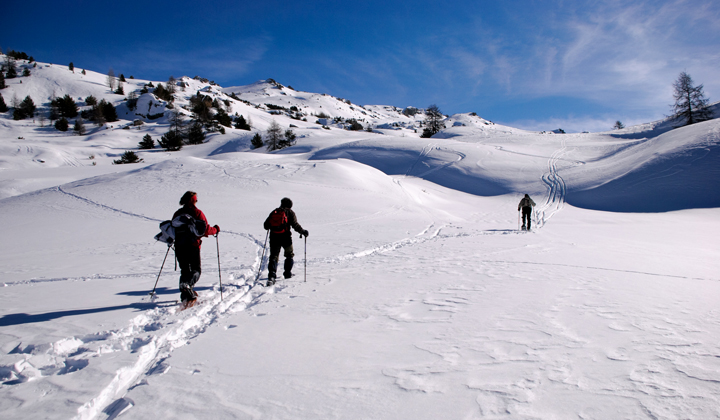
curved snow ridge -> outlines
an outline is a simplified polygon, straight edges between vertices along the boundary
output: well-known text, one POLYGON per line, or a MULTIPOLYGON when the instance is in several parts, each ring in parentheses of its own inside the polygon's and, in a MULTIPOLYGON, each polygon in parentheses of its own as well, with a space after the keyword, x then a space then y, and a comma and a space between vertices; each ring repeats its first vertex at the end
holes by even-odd
POLYGON ((224 315, 229 312, 235 312, 246 309, 249 303, 260 298, 266 291, 254 295, 255 281, 247 281, 253 277, 252 272, 241 275, 242 285, 233 284, 238 288, 234 292, 226 293, 223 300, 215 288, 208 296, 200 296, 200 302, 197 306, 181 312, 176 305, 151 310, 134 318, 129 326, 112 334, 112 342, 108 345, 117 349, 132 349, 140 354, 134 364, 120 368, 111 381, 96 397, 79 408, 75 419, 82 420, 97 418, 126 394, 131 387, 138 383, 142 376, 153 370, 175 350, 188 344, 224 315), (145 332, 166 329, 160 334, 141 337, 145 332))

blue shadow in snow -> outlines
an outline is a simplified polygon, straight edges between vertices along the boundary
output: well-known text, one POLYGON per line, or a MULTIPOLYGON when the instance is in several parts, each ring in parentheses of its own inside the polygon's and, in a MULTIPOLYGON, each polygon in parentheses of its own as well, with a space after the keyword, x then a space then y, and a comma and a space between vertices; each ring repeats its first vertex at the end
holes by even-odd
MULTIPOLYGON (((8 314, 0 317, 0 327, 43 322, 70 316, 78 316, 120 310, 133 309, 136 311, 142 311, 162 306, 174 305, 176 300, 166 300, 164 301, 156 301, 138 302, 129 304, 97 308, 76 309, 35 314, 22 313, 8 314)), ((179 298, 179 292, 176 288, 170 289, 165 287, 156 289, 157 295, 167 295, 178 294, 179 298)), ((118 295, 133 296, 149 296, 149 290, 131 291, 118 293, 118 295)), ((196 288, 196 290, 210 289, 210 287, 196 288)))

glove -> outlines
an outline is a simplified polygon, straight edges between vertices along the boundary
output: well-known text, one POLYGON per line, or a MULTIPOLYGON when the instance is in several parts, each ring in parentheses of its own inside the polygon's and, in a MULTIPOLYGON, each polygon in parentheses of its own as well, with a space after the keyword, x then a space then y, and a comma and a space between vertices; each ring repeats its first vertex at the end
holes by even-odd
POLYGON ((308 230, 305 230, 303 233, 304 236, 307 237, 309 236, 309 234, 308 230))
POLYGON ((217 233, 221 232, 220 231, 220 229, 218 225, 217 225, 212 226, 216 229, 217 233))

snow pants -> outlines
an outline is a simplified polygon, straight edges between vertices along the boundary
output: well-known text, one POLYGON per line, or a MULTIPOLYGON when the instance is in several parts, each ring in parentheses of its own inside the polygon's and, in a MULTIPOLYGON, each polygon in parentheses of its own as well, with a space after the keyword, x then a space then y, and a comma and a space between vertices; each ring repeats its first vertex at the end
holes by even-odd
POLYGON ((280 250, 283 249, 285 258, 284 265, 284 277, 289 279, 292 275, 292 270, 294 262, 293 258, 294 254, 291 235, 289 233, 277 234, 270 233, 270 253, 268 265, 268 279, 275 279, 279 260, 280 250))
POLYGON ((522 210, 522 226, 527 228, 529 231, 531 227, 531 225, 532 207, 523 207, 522 210))
POLYGON ((193 290, 193 286, 197 283, 201 274, 201 267, 200 248, 193 246, 176 246, 175 251, 178 264, 181 271, 179 282, 179 288, 181 292, 181 300, 183 301, 191 299, 195 297, 193 290))

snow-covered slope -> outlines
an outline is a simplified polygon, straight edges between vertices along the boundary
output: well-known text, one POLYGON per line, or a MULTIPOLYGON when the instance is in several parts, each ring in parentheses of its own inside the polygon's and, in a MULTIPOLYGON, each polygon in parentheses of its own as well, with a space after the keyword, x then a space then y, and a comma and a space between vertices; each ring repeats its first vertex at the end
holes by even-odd
MULTIPOLYGON (((500 126, 473 114, 453 115, 434 138, 420 138, 422 113, 409 117, 393 107, 356 105, 332 96, 302 92, 269 81, 226 89, 205 81, 183 78, 173 106, 189 118, 190 97, 199 93, 224 103, 252 123, 253 132, 232 128, 208 134, 207 142, 174 152, 137 150, 137 143, 148 133, 156 140, 169 130, 167 103, 147 92, 133 112, 104 85, 106 76, 54 65, 18 63, 32 68, 32 76, 8 79, 3 98, 31 96, 43 113, 51 96, 94 97, 115 103, 120 120, 79 136, 58 131, 38 119, 14 121, 8 113, 0 115, 0 211, 7 221, 0 253, 0 418, 108 419, 175 418, 258 419, 338 418, 429 419, 720 418, 720 358, 717 298, 720 294, 720 250, 714 240, 720 233, 718 150, 720 127, 718 119, 661 133, 655 123, 618 132, 571 134, 536 133, 500 126), (198 191, 199 206, 222 233, 203 240, 199 306, 180 312, 172 252, 159 275, 168 248, 152 239, 186 190, 198 191), (264 289, 267 259, 263 221, 284 196, 291 197, 301 225, 311 232, 306 241, 294 235, 295 276, 264 289), (274 121, 298 134, 296 146, 276 152, 250 148, 250 138, 274 121), (517 204, 525 192, 537 202, 532 232, 519 232, 517 204), (122 166, 110 163, 126 150, 135 150, 144 162, 122 166), (351 117, 371 126, 372 132, 343 129, 351 117), (158 300, 147 295, 157 280, 158 300), (321 111, 331 118, 316 123, 321 111)), ((148 81, 133 79, 124 90, 141 89, 148 81)))

